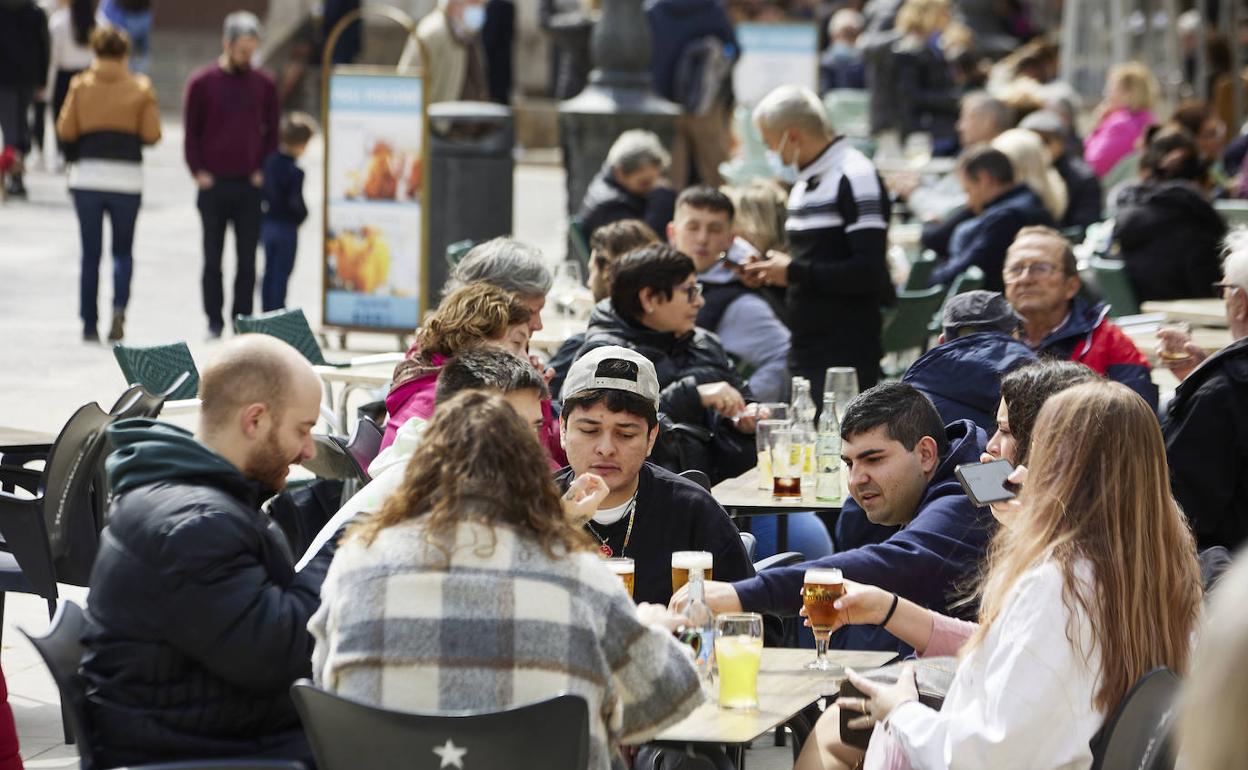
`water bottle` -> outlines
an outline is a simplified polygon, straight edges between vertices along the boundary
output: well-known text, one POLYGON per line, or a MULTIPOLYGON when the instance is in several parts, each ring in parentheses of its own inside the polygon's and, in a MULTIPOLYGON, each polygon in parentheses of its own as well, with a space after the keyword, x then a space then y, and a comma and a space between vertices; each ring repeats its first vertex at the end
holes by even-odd
POLYGON ((704 688, 710 688, 713 667, 714 633, 714 615, 705 601, 704 571, 700 568, 690 568, 688 580, 689 586, 689 598, 682 612, 686 620, 680 639, 693 648, 695 655, 695 666, 700 680, 704 688))
POLYGON ((817 476, 816 483, 816 498, 821 501, 840 503, 842 499, 841 482, 841 439, 839 429, 839 417, 836 410, 836 397, 834 393, 824 393, 823 409, 818 422, 816 453, 817 476))
POLYGON ((791 409, 793 416, 792 429, 801 432, 802 483, 807 495, 815 483, 816 477, 816 432, 815 417, 817 408, 811 396, 811 384, 805 377, 794 377, 792 387, 792 400, 791 409))

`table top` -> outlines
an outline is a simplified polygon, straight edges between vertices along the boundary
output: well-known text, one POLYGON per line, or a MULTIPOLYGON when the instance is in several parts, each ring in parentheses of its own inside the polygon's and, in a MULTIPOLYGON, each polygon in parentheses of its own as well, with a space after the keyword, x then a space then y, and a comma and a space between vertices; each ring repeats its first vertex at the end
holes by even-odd
POLYGON ((1141 304, 1141 313, 1164 313, 1168 319, 1187 321, 1193 324, 1215 327, 1227 327, 1228 323, 1226 317, 1224 300, 1217 298, 1194 298, 1166 301, 1147 301, 1141 304))
POLYGON ((327 366, 313 366, 314 370, 323 381, 331 383, 335 382, 371 386, 382 386, 387 385, 393 380, 394 364, 388 363, 360 366, 339 367, 327 366))
POLYGON ((770 488, 759 489, 758 469, 756 467, 737 477, 722 481, 712 488, 712 496, 731 514, 782 513, 800 511, 823 510, 840 510, 842 503, 823 501, 816 499, 813 489, 804 490, 803 497, 777 500, 773 496, 770 488))
POLYGON ((0 426, 0 451, 5 448, 50 445, 55 441, 57 435, 48 433, 7 426, 0 426))
POLYGON ((555 317, 551 318, 543 317, 543 328, 533 333, 529 341, 530 347, 552 354, 571 336, 586 331, 588 323, 587 319, 578 319, 562 317, 555 317))
MULTIPOLYGON (((711 696, 685 719, 659 733, 652 740, 664 742, 694 743, 745 744, 785 723, 797 714, 826 695, 835 695, 844 676, 843 668, 837 668, 827 671, 810 671, 803 667, 815 657, 814 649, 764 648, 758 681, 759 707, 756 711, 740 711, 721 709, 717 704, 718 682, 711 696)), ((897 656, 893 652, 829 650, 827 657, 838 666, 865 669, 881 666, 897 656)))

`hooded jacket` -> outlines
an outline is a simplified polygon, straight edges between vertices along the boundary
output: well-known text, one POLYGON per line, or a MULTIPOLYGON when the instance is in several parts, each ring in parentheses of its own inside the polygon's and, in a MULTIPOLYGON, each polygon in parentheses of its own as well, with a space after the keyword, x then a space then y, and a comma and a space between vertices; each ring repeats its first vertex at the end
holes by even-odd
POLYGON ((651 75, 653 88, 664 99, 675 100, 675 76, 678 63, 687 45, 703 37, 717 37, 728 47, 735 49, 737 45, 734 31, 723 5, 717 0, 649 0, 644 7, 651 34, 651 75))
POLYGON ((1007 250, 1022 227, 1034 225, 1053 226, 1055 223, 1039 197, 1025 184, 1017 184, 987 204, 979 216, 962 224, 951 238, 949 259, 935 268, 928 286, 942 284, 947 286, 961 273, 971 266, 978 266, 984 273, 984 290, 1003 292, 1003 269, 1007 250))
MULTIPOLYGON (((965 419, 945 427, 950 448, 940 462, 911 519, 902 528, 871 526, 860 506, 851 499, 844 504, 837 525, 838 553, 794 566, 767 570, 753 578, 732 584, 745 610, 795 616, 803 603, 800 594, 806 568, 839 568, 848 579, 882 588, 942 614, 964 617, 974 612, 973 606, 955 604, 979 570, 996 523, 987 508, 974 508, 953 473, 958 464, 977 463, 986 443, 985 433, 965 419)), ((898 650, 903 647, 894 636, 874 627, 847 627, 834 640, 840 648, 898 650)))
POLYGON ((1212 296, 1211 284, 1221 280, 1221 244, 1227 230, 1226 223, 1209 202, 1190 184, 1178 180, 1153 184, 1140 184, 1125 188, 1119 195, 1113 235, 1138 302, 1212 296))
POLYGON ((1199 550, 1221 545, 1233 552, 1248 540, 1248 367, 1248 337, 1229 345, 1205 361, 1180 384, 1171 405, 1163 428, 1174 496, 1190 520, 1199 550))
POLYGON ((1158 405, 1158 386, 1151 381, 1151 371, 1146 359, 1127 335, 1108 318, 1110 307, 1104 303, 1090 305, 1079 294, 1072 301, 1068 319, 1042 341, 1036 353, 1079 362, 1110 379, 1124 384, 1136 391, 1156 410, 1158 405))
POLYGON ((106 431, 116 450, 106 462, 114 497, 92 574, 82 670, 100 766, 275 752, 272 756, 308 757, 308 752, 288 689, 295 680, 309 675, 313 643, 306 624, 317 607, 329 557, 316 561, 296 576, 287 542, 258 506, 272 492, 243 476, 237 468, 180 428, 146 419, 130 419, 111 425, 106 431))
POLYGON ((1021 364, 1035 360, 1035 354, 1023 343, 1001 332, 992 331, 975 333, 947 341, 930 350, 913 363, 903 376, 902 381, 911 384, 930 399, 946 424, 969 419, 989 435, 996 431, 996 413, 1000 396, 1001 377, 1021 364))

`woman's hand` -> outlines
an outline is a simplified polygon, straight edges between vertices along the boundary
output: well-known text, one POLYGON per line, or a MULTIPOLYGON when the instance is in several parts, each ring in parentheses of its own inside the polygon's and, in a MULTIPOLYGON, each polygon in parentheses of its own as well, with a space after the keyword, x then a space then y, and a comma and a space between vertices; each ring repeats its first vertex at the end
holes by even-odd
POLYGON ((670 632, 674 632, 687 622, 684 616, 671 611, 663 605, 643 602, 637 605, 637 615, 642 624, 664 628, 670 632))
POLYGON ((606 483, 601 477, 594 474, 586 473, 576 478, 561 499, 565 514, 574 524, 581 526, 588 522, 597 511, 599 506, 609 493, 609 488, 606 483))
POLYGON ((847 726, 852 729, 869 729, 877 722, 886 719, 894 709, 904 703, 919 700, 913 664, 904 664, 896 683, 889 685, 880 684, 860 675, 851 669, 846 670, 847 678, 866 697, 860 698, 841 698, 836 701, 839 708, 861 713, 863 716, 850 719, 847 726))
POLYGON ((1007 520, 1015 515, 1020 509, 1019 497, 1029 475, 1028 468, 1024 465, 1017 465, 1005 481, 1017 487, 1015 497, 1011 499, 989 504, 995 518, 1002 521, 1007 520))
MULTIPOLYGON (((834 606, 838 613, 832 629, 833 632, 845 625, 880 625, 892 603, 893 594, 877 587, 845 580, 846 594, 835 601, 834 606)), ((804 607, 798 613, 804 618, 808 618, 804 607)), ((805 619, 804 625, 810 627, 809 619, 805 619)))
POLYGON ((741 412, 745 407, 744 397, 734 388, 725 381, 717 382, 698 385, 697 389, 702 406, 710 408, 725 417, 731 418, 741 412))

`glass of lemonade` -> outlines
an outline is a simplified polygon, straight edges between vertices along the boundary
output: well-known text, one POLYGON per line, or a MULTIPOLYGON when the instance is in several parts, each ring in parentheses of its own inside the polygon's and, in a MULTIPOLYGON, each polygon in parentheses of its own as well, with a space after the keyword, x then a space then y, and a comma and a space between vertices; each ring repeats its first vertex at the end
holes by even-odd
POLYGON ((756 448, 758 460, 757 468, 758 474, 758 488, 769 490, 773 488, 773 480, 769 442, 771 433, 777 430, 783 430, 789 428, 789 422, 785 419, 768 418, 760 420, 755 424, 756 448))
POLYGON ((838 667, 826 658, 830 635, 837 620, 838 611, 833 605, 845 592, 843 577, 840 569, 832 569, 809 569, 805 572, 802 592, 803 604, 813 632, 816 643, 816 659, 806 665, 808 669, 825 671, 838 667))
POLYGON ((606 558, 607 565, 623 582, 630 598, 634 596, 634 585, 635 567, 633 558, 622 557, 606 558))
POLYGON ((671 563, 672 591, 673 595, 688 582, 689 570, 693 568, 702 569, 704 580, 708 581, 712 580, 713 555, 709 552, 701 551, 678 551, 673 553, 671 563))
POLYGON ((726 613, 716 616, 715 652, 720 684, 719 703, 720 708, 738 710, 753 710, 759 707, 757 682, 763 647, 763 628, 762 615, 755 613, 726 613))

